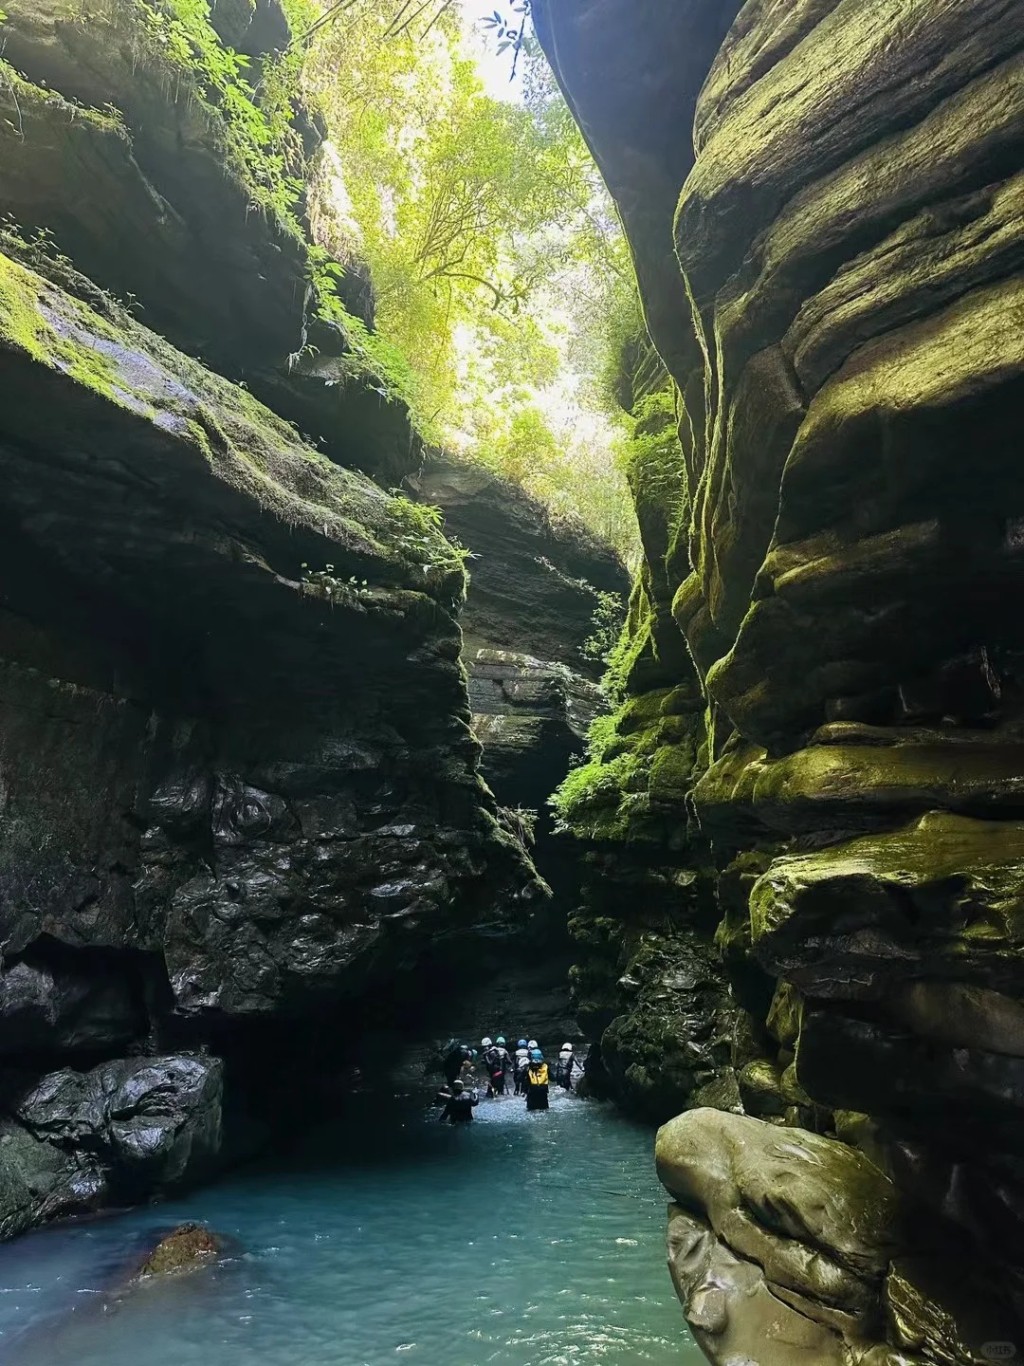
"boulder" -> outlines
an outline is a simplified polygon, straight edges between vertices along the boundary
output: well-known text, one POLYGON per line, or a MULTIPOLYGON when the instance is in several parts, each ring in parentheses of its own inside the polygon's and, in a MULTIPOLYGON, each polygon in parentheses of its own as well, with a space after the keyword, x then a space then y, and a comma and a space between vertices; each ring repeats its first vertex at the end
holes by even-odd
POLYGON ((867 1348, 881 1318, 886 1273, 894 1254, 914 1244, 907 1217, 894 1184, 863 1156, 840 1142, 798 1129, 778 1129, 757 1120, 706 1108, 691 1111, 662 1127, 657 1138, 658 1176, 679 1206, 670 1215, 670 1266, 692 1328, 711 1360, 725 1364, 745 1353, 760 1366, 788 1366, 788 1362, 846 1363, 853 1347, 867 1348))
POLYGON ((124 1203, 179 1188, 203 1178, 214 1169, 221 1141, 222 1065, 218 1059, 190 1054, 121 1060, 81 1073, 66 1069, 45 1076, 33 1085, 5 1085, 7 1118, 0 1122, 0 1234, 7 1238, 44 1219, 90 1211, 109 1203, 124 1203))
POLYGON ((153 1277, 175 1276, 193 1273, 206 1267, 221 1254, 225 1245, 223 1239, 204 1225, 191 1222, 180 1225, 162 1237, 157 1245, 145 1258, 134 1279, 140 1281, 153 1277))

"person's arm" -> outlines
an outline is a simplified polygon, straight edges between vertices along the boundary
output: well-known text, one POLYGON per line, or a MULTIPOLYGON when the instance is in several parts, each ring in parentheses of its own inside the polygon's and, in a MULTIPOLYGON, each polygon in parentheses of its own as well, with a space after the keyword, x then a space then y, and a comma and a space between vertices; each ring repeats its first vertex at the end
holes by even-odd
POLYGON ((440 1116, 439 1122, 444 1122, 450 1117, 451 1109, 450 1110, 451 1102, 450 1097, 446 1102, 440 1116))

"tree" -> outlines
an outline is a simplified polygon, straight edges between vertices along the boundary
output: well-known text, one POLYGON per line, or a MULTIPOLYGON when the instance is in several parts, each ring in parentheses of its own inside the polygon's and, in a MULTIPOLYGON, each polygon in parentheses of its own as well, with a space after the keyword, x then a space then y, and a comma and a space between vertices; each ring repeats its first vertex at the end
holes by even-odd
MULTIPOLYGON (((315 27, 305 80, 322 103, 336 152, 346 212, 357 227, 353 253, 368 261, 374 283, 377 329, 409 362, 409 402, 427 438, 485 462, 540 494, 554 509, 611 530, 619 544, 632 544, 634 520, 616 457, 617 436, 607 415, 552 416, 558 404, 597 409, 603 352, 596 342, 614 292, 634 288, 622 232, 595 167, 534 41, 515 37, 508 50, 522 61, 523 101, 500 101, 486 95, 452 5, 349 0, 331 22, 315 27), (594 448, 579 435, 582 423, 594 448)), ((520 0, 514 16, 521 34, 528 10, 520 0)), ((509 42, 510 24, 502 23, 499 42, 509 42)))

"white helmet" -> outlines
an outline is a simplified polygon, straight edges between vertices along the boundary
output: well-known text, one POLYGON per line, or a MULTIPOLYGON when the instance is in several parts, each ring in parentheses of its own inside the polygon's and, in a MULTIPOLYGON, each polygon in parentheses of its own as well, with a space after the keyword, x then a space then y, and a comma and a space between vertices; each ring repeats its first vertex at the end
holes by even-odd
POLYGON ((531 1050, 540 1047, 535 1039, 528 1040, 528 1046, 531 1050))
POLYGON ((492 1046, 492 1040, 488 1037, 484 1037, 481 1041, 481 1046, 484 1048, 488 1048, 492 1046))
POLYGON ((573 1051, 573 1046, 571 1042, 567 1042, 562 1045, 562 1051, 573 1051))

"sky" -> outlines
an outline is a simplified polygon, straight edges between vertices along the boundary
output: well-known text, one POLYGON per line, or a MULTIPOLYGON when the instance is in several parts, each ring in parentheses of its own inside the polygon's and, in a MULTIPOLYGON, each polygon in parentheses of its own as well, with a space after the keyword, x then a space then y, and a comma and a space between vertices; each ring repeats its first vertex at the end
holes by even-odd
POLYGON ((515 101, 521 99, 521 83, 519 79, 511 80, 512 54, 507 51, 501 54, 496 53, 496 42, 492 32, 480 28, 480 20, 497 12, 512 18, 508 0, 458 0, 467 34, 467 40, 476 58, 480 76, 488 95, 496 99, 515 101))

